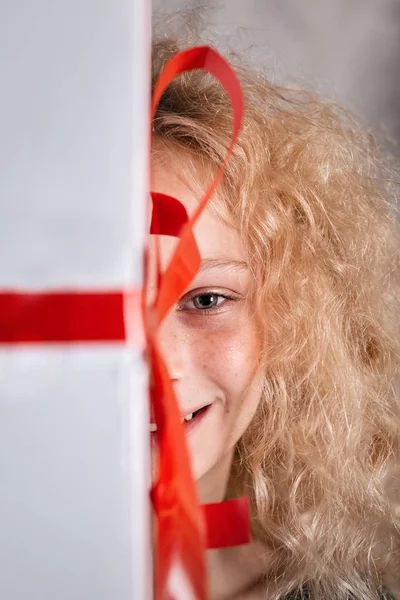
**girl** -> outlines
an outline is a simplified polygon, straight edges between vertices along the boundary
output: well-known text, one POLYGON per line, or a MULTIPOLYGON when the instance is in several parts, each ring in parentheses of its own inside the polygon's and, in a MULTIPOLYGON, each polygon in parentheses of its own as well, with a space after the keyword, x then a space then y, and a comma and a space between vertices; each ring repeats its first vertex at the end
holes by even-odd
MULTIPOLYGON (((241 494, 251 496, 253 540, 249 546, 209 552, 210 600, 306 598, 324 600, 389 598, 387 588, 394 594, 400 578, 400 537, 396 524, 395 471, 400 439, 400 421, 395 386, 398 346, 399 233, 392 207, 393 193, 372 138, 345 112, 305 91, 280 89, 243 67, 236 68, 245 94, 245 117, 241 135, 219 189, 197 225, 196 236, 203 263, 199 274, 162 327, 161 338, 186 430, 201 502, 215 502, 241 494)), ((153 123, 152 189, 177 197, 191 212, 226 153, 233 127, 229 100, 217 82, 204 72, 196 71, 177 78, 164 93, 153 123)), ((167 60, 179 50, 178 43, 169 37, 153 43, 153 83, 167 60)), ((161 262, 167 263, 176 240, 160 235, 161 262)))

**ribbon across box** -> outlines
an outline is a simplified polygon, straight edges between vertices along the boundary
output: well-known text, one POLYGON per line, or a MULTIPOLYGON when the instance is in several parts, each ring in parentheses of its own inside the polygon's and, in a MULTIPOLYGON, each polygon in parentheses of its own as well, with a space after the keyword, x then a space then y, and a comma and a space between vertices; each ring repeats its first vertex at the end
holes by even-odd
POLYGON ((145 0, 115 0, 108 2, 89 0, 40 0, 23 3, 5 0, 0 5, 0 71, 2 75, 0 102, 0 598, 6 600, 142 600, 151 597, 150 544, 148 534, 148 378, 142 355, 139 313, 146 225, 149 109, 150 11, 145 0))

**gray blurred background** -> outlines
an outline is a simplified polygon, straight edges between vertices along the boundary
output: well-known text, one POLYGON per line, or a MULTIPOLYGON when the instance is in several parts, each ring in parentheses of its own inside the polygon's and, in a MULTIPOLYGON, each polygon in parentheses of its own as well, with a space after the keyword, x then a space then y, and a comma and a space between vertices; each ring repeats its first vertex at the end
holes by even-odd
POLYGON ((400 158, 400 0, 225 0, 206 3, 197 0, 153 0, 154 20, 162 23, 162 14, 196 7, 202 14, 206 24, 205 32, 208 39, 227 40, 233 49, 244 50, 254 63, 263 66, 268 78, 280 83, 302 83, 346 105, 363 118, 365 122, 373 128, 381 141, 387 141, 393 154, 400 158))

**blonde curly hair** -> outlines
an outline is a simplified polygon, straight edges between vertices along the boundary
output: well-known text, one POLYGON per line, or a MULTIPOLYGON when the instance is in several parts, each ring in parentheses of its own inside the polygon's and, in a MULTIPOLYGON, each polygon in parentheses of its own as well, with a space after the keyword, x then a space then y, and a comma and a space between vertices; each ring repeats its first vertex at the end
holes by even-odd
MULTIPOLYGON (((400 571, 399 534, 390 488, 400 449, 400 417, 395 385, 399 354, 399 229, 394 216, 395 184, 391 173, 383 168, 374 139, 345 110, 304 90, 279 88, 245 67, 236 66, 245 97, 245 122, 215 205, 223 204, 242 237, 257 286, 257 306, 265 326, 265 386, 258 412, 238 445, 228 493, 250 495, 254 534, 270 551, 265 569, 266 597, 276 599, 305 585, 310 598, 337 600, 348 598, 371 600, 380 597, 381 585, 399 586, 400 571)), ((197 71, 178 77, 165 92, 153 121, 153 135, 173 147, 193 153, 213 171, 223 160, 232 132, 232 114, 227 97, 217 82, 203 72, 197 71)), ((180 49, 176 39, 166 36, 153 42, 153 85, 166 61, 180 49)))

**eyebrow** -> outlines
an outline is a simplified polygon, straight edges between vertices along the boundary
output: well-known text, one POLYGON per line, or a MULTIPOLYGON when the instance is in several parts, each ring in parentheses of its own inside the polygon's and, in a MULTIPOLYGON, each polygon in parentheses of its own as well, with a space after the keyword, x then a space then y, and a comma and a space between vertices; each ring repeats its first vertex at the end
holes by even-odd
POLYGON ((240 261, 228 259, 218 258, 210 258, 206 259, 203 259, 200 268, 200 272, 210 269, 215 268, 225 268, 229 269, 231 268, 241 270, 245 270, 248 266, 245 261, 240 261))

